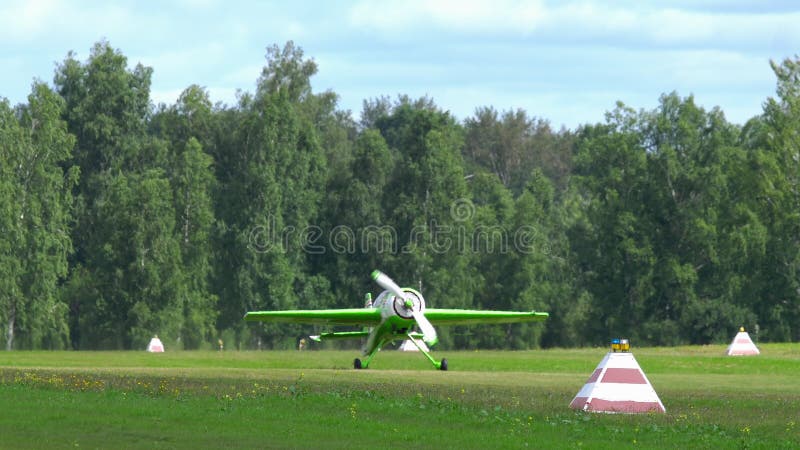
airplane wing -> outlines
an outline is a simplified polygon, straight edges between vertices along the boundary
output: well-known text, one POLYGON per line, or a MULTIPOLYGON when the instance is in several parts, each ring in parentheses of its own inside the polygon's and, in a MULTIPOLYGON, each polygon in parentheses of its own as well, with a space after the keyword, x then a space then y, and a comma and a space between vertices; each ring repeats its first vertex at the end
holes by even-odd
POLYGON ((528 312, 504 311, 480 310, 442 309, 432 309, 424 309, 424 316, 434 325, 463 325, 484 324, 515 323, 537 321, 544 321, 549 315, 548 313, 532 311, 528 312))
POLYGON ((350 309, 308 310, 261 311, 248 312, 243 318, 247 321, 282 322, 306 324, 333 325, 346 325, 375 326, 380 324, 381 320, 381 314, 380 310, 373 308, 356 308, 350 309))

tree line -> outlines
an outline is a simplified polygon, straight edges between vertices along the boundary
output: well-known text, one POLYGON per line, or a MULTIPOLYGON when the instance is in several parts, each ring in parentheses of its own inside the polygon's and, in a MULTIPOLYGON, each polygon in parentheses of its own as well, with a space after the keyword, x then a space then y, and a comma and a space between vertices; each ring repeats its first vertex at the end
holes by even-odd
POLYGON ((777 82, 776 96, 765 99, 762 113, 741 125, 729 123, 719 107, 708 111, 674 92, 662 95, 655 110, 636 110, 620 102, 599 122, 561 130, 525 111, 479 107, 461 122, 428 98, 386 97, 365 100, 359 117, 338 108, 335 91, 314 92, 310 83, 318 67, 294 42, 269 47, 254 93, 240 91, 234 105, 213 103, 204 87, 189 85, 173 105, 154 105, 149 95, 153 70, 140 64, 131 68, 124 54, 104 40, 95 44, 86 62, 69 53, 57 66, 52 84, 34 80, 26 103, 13 106, 0 99, 0 320, 6 349, 139 349, 156 333, 172 348, 210 348, 220 339, 237 348, 289 348, 315 327, 242 323, 243 313, 251 310, 361 307, 366 292, 378 293, 368 274, 377 267, 402 284, 418 288, 433 307, 549 311, 546 324, 442 328, 440 335, 443 348, 526 348, 601 345, 611 337, 629 337, 638 345, 702 344, 727 341, 743 325, 761 341, 800 341, 800 58, 771 63, 777 82))

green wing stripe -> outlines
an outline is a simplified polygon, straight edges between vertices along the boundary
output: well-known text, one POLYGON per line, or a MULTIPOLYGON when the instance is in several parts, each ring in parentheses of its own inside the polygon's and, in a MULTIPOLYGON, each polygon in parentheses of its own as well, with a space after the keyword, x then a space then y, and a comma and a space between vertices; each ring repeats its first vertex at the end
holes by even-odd
POLYGON ((381 320, 381 314, 379 310, 374 308, 359 308, 357 309, 308 310, 264 311, 259 311, 249 312, 243 317, 247 321, 281 322, 290 323, 332 325, 355 325, 372 326, 380 324, 381 320))
POLYGON ((424 312, 425 317, 434 325, 461 325, 511 323, 538 321, 543 321, 548 318, 549 314, 545 312, 490 311, 449 309, 426 309, 424 312))

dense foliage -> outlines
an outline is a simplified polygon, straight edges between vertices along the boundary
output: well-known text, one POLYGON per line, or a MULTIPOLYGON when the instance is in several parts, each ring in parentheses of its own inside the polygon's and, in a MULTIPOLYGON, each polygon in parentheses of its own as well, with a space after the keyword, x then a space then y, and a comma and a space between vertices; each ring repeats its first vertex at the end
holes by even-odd
POLYGON ((311 327, 244 324, 241 315, 255 309, 358 307, 367 291, 377 292, 368 275, 375 267, 420 290, 434 306, 550 311, 547 324, 442 329, 443 347, 523 348, 601 344, 613 336, 627 336, 642 344, 698 344, 726 341, 743 324, 762 341, 800 341, 800 59, 771 63, 777 79, 776 97, 765 99, 763 113, 741 126, 729 123, 718 107, 708 112, 677 92, 663 95, 656 109, 636 111, 620 102, 601 122, 560 130, 522 110, 501 112, 482 106, 461 123, 428 98, 366 99, 359 119, 337 108, 337 94, 311 90, 317 64, 292 43, 270 47, 254 93, 241 92, 235 105, 213 104, 205 88, 189 85, 174 105, 154 105, 149 96, 153 69, 139 65, 131 69, 125 56, 106 42, 98 42, 85 63, 70 54, 57 67, 52 85, 36 81, 26 104, 0 103, 0 327, 7 348, 141 349, 154 333, 171 346, 198 348, 214 346, 220 338, 237 347, 289 348, 311 327))

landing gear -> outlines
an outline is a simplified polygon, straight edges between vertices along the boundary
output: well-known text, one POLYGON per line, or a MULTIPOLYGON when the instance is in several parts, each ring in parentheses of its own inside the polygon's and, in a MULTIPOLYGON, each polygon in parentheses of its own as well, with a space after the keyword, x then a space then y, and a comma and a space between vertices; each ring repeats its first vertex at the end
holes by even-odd
POLYGON ((362 369, 362 363, 360 359, 358 358, 357 357, 354 361, 354 369, 362 369))
POLYGON ((418 349, 434 366, 436 368, 443 371, 448 371, 448 364, 446 359, 443 359, 439 362, 432 357, 427 349, 422 347, 417 339, 409 332, 407 335, 408 338, 418 349))

